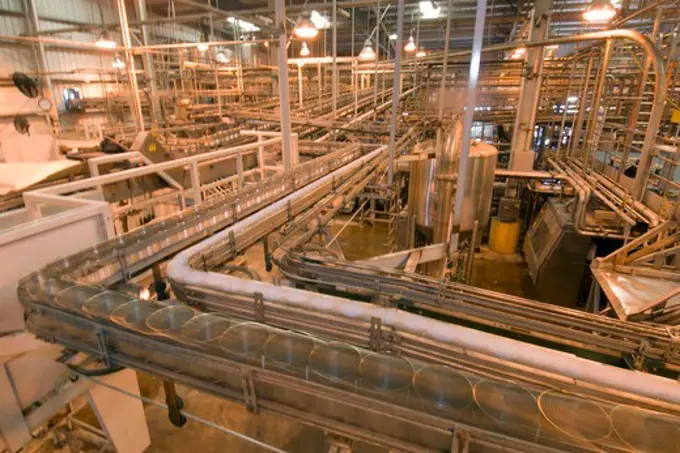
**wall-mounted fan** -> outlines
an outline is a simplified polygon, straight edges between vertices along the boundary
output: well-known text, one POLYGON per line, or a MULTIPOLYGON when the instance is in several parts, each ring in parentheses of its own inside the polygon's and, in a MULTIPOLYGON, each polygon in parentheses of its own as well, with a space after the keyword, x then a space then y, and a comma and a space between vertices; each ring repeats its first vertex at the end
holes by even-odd
POLYGON ((40 92, 36 81, 24 73, 20 72, 14 72, 11 77, 14 84, 21 93, 30 98, 37 98, 40 92))
POLYGON ((23 135, 30 135, 30 124, 25 116, 17 115, 14 119, 13 123, 16 131, 23 135))

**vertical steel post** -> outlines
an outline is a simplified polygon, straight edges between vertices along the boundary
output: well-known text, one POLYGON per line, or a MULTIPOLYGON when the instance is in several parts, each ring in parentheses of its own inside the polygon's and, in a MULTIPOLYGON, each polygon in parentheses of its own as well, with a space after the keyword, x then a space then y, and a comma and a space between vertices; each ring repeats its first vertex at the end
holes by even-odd
POLYGON ((337 0, 332 0, 332 20, 333 24, 332 41, 332 110, 333 114, 332 116, 334 120, 337 118, 337 105, 338 83, 337 58, 337 0))
MULTIPOLYGON (((158 93, 157 89, 155 69, 153 63, 153 55, 149 52, 143 53, 143 65, 148 81, 150 92, 151 120, 153 124, 157 124, 162 119, 158 93)), ((142 45, 146 46, 150 44, 148 28, 144 23, 147 19, 147 9, 146 0, 135 0, 136 14, 139 21, 142 22, 141 31, 142 45)))
POLYGON ((457 249, 462 215, 462 209, 466 184, 468 177, 468 161, 473 118, 477 95, 477 87, 481 57, 481 52, 483 41, 483 35, 486 11, 486 0, 478 0, 477 7, 471 57, 467 93, 466 106, 463 116, 463 136, 460 151, 458 170, 457 188, 452 219, 451 237, 449 245, 449 255, 457 249))
POLYGON ((595 143, 593 143, 596 127, 598 120, 604 87, 606 79, 606 74, 613 50, 613 39, 606 40, 600 70, 595 88, 584 139, 583 165, 582 170, 584 175, 587 173, 589 164, 595 157, 593 155, 596 151, 595 143))
MULTIPOLYGON (((447 15, 445 37, 445 42, 441 80, 440 85, 440 92, 438 106, 438 119, 440 123, 443 118, 445 90, 448 66, 448 57, 450 45, 451 14, 452 6, 452 0, 448 0, 447 7, 447 15)), ((440 137, 440 133, 437 134, 438 138, 440 137)))
POLYGON ((299 105, 299 109, 303 109, 303 77, 302 70, 303 64, 299 62, 298 62, 297 66, 298 80, 298 91, 299 105))
POLYGON ((378 104, 378 63, 380 52, 380 43, 379 39, 380 31, 380 23, 381 19, 380 14, 380 0, 378 0, 376 10, 376 30, 375 49, 374 72, 374 103, 373 101, 374 108, 373 119, 375 122, 376 116, 375 110, 378 104))
POLYGON ((574 56, 572 63, 571 69, 566 92, 565 96, 564 109, 559 129, 558 137, 558 141, 556 149, 556 154, 559 158, 562 144, 562 139, 564 132, 565 127, 569 101, 571 87, 575 69, 578 58, 574 56))
POLYGON ((399 99, 401 94, 400 85, 401 60, 403 37, 403 24, 404 0, 398 0, 397 5, 397 38, 394 65, 393 84, 390 129, 390 139, 388 147, 388 180, 387 182, 388 190, 391 190, 394 177, 394 162, 396 151, 396 139, 398 115, 399 99))
POLYGON ((590 80, 593 64, 593 52, 592 49, 588 58, 588 62, 584 76, 584 80, 578 102, 579 110, 577 114, 575 124, 572 128, 571 144, 569 150, 569 155, 573 155, 579 144, 580 137, 586 112, 587 104, 587 100, 590 80))
MULTIPOLYGON (((525 68, 526 72, 521 80, 519 102, 514 126, 509 168, 513 170, 533 170, 533 152, 532 147, 535 121, 539 102, 542 79, 544 56, 544 47, 528 49, 525 68)), ((535 41, 547 38, 549 31, 549 15, 552 8, 552 0, 537 0, 531 14, 528 41, 535 41)))
MULTIPOLYGON (((51 103, 49 114, 52 123, 51 126, 55 134, 60 134, 60 123, 57 108, 56 98, 53 89, 52 80, 48 70, 45 47, 42 41, 38 41, 37 48, 38 51, 36 60, 37 60, 38 69, 41 74, 46 93, 46 97, 51 103)), ((37 9, 35 4, 35 0, 26 0, 24 6, 27 19, 34 35, 38 36, 40 29, 40 25, 37 9)))
POLYGON ((118 11, 125 56, 126 67, 130 86, 130 93, 132 101, 132 109, 136 127, 139 132, 143 132, 145 129, 138 84, 135 67, 135 61, 132 52, 132 48, 126 8, 125 0, 117 0, 118 11))
POLYGON ((291 151, 291 130, 290 111, 288 87, 287 47, 286 19, 285 12, 285 0, 276 0, 275 7, 276 25, 279 35, 279 40, 277 52, 277 58, 279 70, 279 82, 278 84, 280 103, 282 145, 282 155, 284 170, 290 170, 293 165, 291 151))

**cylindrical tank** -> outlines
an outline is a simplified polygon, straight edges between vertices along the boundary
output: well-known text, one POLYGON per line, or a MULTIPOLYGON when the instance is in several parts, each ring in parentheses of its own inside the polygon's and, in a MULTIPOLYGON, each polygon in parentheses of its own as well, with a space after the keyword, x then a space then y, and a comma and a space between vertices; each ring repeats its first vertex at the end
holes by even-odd
MULTIPOLYGON (((493 191, 494 175, 498 152, 496 148, 486 143, 472 144, 469 151, 469 175, 464 192, 464 197, 461 222, 461 231, 471 231, 475 220, 479 221, 480 227, 485 227, 488 223, 493 191)), ((417 226, 431 228, 435 219, 435 207, 436 179, 435 174, 437 159, 421 159, 411 163, 409 198, 410 214, 415 216, 417 226)), ((423 148, 429 146, 429 142, 424 142, 418 146, 423 148)), ((449 175, 455 177, 457 173, 457 155, 455 173, 449 175)), ((440 188, 444 189, 444 185, 440 184, 440 188)))
POLYGON ((474 145, 470 146, 468 163, 469 169, 468 178, 464 190, 464 195, 461 216, 461 231, 472 231, 475 219, 479 222, 479 226, 483 228, 488 225, 492 198, 493 194, 494 174, 496 166, 498 153, 497 149, 493 146, 486 143, 479 143, 474 145))
POLYGON ((418 226, 429 228, 433 226, 434 214, 435 172, 436 159, 429 158, 412 162, 411 166, 410 183, 413 187, 409 189, 409 204, 413 206, 412 215, 414 215, 418 226))

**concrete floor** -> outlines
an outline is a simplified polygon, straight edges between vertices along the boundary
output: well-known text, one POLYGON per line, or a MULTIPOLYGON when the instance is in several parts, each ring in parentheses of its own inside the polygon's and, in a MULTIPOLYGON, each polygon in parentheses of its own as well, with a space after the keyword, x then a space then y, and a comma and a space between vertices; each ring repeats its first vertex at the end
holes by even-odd
MULTIPOLYGON (((291 453, 314 453, 327 451, 329 446, 322 430, 306 426, 296 421, 268 413, 252 414, 241 405, 180 385, 176 389, 185 402, 184 411, 251 437, 291 453)), ((145 411, 152 442, 147 452, 152 453, 194 452, 209 453, 223 453, 227 452, 254 453, 267 452, 267 449, 242 440, 201 423, 190 420, 181 429, 169 423, 166 410, 153 406, 146 406, 145 411)), ((140 374, 140 382, 144 382, 145 392, 157 387, 154 399, 164 403, 164 396, 158 379, 140 374)), ((355 444, 354 451, 358 453, 383 453, 387 450, 362 444, 355 444)))

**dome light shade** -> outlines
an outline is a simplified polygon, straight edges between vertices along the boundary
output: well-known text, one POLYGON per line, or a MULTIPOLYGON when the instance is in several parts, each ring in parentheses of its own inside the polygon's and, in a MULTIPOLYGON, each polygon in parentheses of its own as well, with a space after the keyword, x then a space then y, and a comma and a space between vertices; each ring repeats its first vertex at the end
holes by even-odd
POLYGON ((398 34, 397 33, 393 33, 389 35, 389 39, 393 41, 398 39, 398 34))
POLYGON ((526 48, 524 47, 519 47, 515 49, 514 49, 510 57, 513 59, 518 59, 522 58, 525 54, 526 52, 526 48))
POLYGON ((215 59, 218 63, 225 64, 229 62, 230 61, 230 57, 227 53, 223 51, 220 51, 215 54, 215 59))
POLYGON ((300 56, 302 57, 306 57, 310 55, 310 50, 308 47, 306 42, 303 42, 302 45, 300 52, 300 56))
POLYGON ((103 31, 100 35, 98 39, 95 43, 96 46, 100 48, 107 49, 113 49, 117 47, 117 43, 112 39, 110 37, 108 33, 109 32, 103 31))
POLYGON ((410 36, 408 40, 408 41, 404 47, 404 50, 407 52, 414 52, 416 49, 417 48, 413 36, 410 36))
POLYGON ((583 18, 588 22, 596 23, 599 22, 609 22, 618 12, 610 0, 593 0, 593 2, 587 7, 583 13, 583 18))
POLYGON ((425 48, 422 46, 421 45, 416 54, 416 57, 421 58, 426 56, 427 54, 425 48))
POLYGON ((209 48, 209 47, 208 43, 204 42, 202 42, 197 45, 198 52, 206 52, 209 48))
POLYGON ((126 62, 121 59, 120 55, 116 54, 112 63, 112 67, 116 69, 124 69, 126 66, 126 62))
POLYGON ((294 29, 294 33, 298 38, 305 39, 311 39, 317 36, 318 30, 316 26, 309 18, 305 17, 300 17, 300 19, 298 20, 294 29))
POLYGON ((365 44, 364 48, 362 50, 359 55, 359 59, 363 60, 364 61, 374 60, 376 57, 376 55, 370 44, 371 43, 367 41, 365 44))

